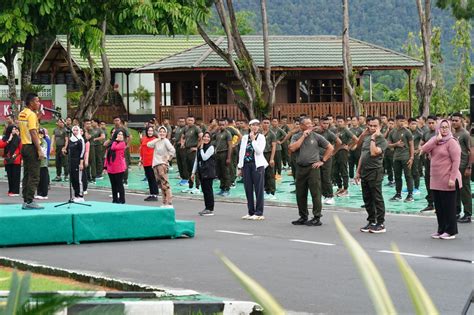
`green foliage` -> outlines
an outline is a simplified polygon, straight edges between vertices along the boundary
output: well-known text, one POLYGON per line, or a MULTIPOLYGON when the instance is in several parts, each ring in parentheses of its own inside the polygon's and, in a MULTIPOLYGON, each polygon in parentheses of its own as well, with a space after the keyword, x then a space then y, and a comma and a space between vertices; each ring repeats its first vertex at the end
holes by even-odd
POLYGON ((472 29, 471 23, 463 19, 457 21, 453 27, 456 33, 456 34, 452 41, 452 45, 455 47, 454 51, 457 61, 456 82, 451 92, 452 111, 458 111, 469 108, 469 102, 470 98, 469 91, 469 84, 472 79, 474 72, 474 68, 471 61, 471 55, 473 51, 470 34, 472 29))
POLYGON ((263 314, 269 314, 274 315, 285 314, 285 310, 283 308, 268 291, 259 284, 254 280, 242 271, 225 256, 219 253, 216 254, 218 255, 225 265, 238 280, 245 289, 252 297, 253 299, 263 307, 263 314))
POLYGON ((143 104, 147 104, 149 103, 151 98, 151 94, 146 88, 141 85, 139 85, 139 86, 132 94, 134 102, 135 101, 139 101, 140 107, 141 108, 143 108, 143 104))
POLYGON ((437 0, 436 6, 442 9, 446 9, 450 8, 453 15, 458 19, 472 19, 474 16, 474 0, 437 0))
MULTIPOLYGON (((236 19, 238 28, 241 35, 251 35, 256 34, 256 22, 257 16, 254 11, 243 10, 236 12, 236 19)), ((214 9, 212 15, 207 24, 206 27, 208 34, 215 35, 226 35, 218 16, 214 9)))
POLYGON ((67 101, 70 106, 70 107, 75 108, 79 106, 80 101, 82 94, 82 92, 78 91, 80 92, 67 92, 66 97, 67 101))

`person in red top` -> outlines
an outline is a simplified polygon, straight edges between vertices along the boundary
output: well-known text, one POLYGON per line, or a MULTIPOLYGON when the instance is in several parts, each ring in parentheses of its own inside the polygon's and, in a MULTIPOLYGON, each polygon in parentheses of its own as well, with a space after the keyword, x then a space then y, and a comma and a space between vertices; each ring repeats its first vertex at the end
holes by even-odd
POLYGON ((154 173, 152 165, 153 160, 154 148, 148 148, 147 143, 157 138, 153 126, 149 126, 146 128, 145 135, 141 139, 140 154, 140 158, 139 165, 143 166, 145 173, 146 178, 148 182, 150 195, 143 201, 158 201, 158 185, 154 173))
POLYGON ((111 183, 112 189, 112 193, 113 203, 118 203, 125 204, 124 176, 126 168, 125 155, 126 142, 124 140, 124 133, 121 129, 117 134, 114 140, 107 151, 106 163, 107 171, 111 183))
POLYGON ((14 125, 8 126, 2 139, 0 139, 0 148, 4 148, 4 160, 5 168, 7 175, 9 188, 8 191, 8 196, 12 197, 19 196, 20 187, 21 169, 21 163, 22 157, 20 152, 22 147, 21 142, 19 135, 19 131, 18 127, 14 125))

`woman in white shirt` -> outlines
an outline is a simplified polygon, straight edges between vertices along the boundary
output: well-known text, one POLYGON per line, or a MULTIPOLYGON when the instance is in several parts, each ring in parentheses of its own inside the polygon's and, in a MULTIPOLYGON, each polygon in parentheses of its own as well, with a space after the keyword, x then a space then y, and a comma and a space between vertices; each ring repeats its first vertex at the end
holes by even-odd
POLYGON ((264 151, 266 143, 265 136, 259 133, 260 121, 256 119, 250 121, 250 133, 243 136, 240 147, 238 167, 239 171, 239 176, 242 176, 247 200, 248 210, 248 214, 242 217, 242 219, 251 220, 264 220, 263 212, 264 206, 264 178, 265 168, 269 165, 264 156, 264 151), (254 193, 255 191, 256 203, 254 201, 254 193))
POLYGON ((162 200, 163 206, 172 206, 172 194, 170 184, 168 178, 169 162, 176 153, 175 148, 167 138, 168 129, 161 125, 158 129, 158 138, 151 141, 146 144, 150 148, 154 148, 153 160, 152 165, 155 175, 163 194, 162 200))
POLYGON ((199 145, 191 176, 191 180, 194 181, 195 175, 198 174, 201 184, 201 188, 204 196, 205 208, 203 211, 199 212, 199 215, 204 216, 214 216, 214 204, 213 181, 216 177, 216 163, 214 155, 215 149, 211 142, 211 135, 209 132, 205 132, 199 145))

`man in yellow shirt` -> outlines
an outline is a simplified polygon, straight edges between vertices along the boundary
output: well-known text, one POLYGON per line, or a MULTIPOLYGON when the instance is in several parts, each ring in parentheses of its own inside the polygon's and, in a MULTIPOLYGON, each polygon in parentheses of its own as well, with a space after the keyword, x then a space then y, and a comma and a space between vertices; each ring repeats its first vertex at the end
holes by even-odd
POLYGON ((28 93, 25 99, 26 108, 21 111, 19 115, 19 120, 20 134, 22 146, 21 152, 23 159, 23 164, 24 172, 22 186, 22 194, 24 202, 22 208, 25 210, 36 210, 44 208, 33 201, 36 189, 38 186, 40 174, 40 161, 45 158, 40 145, 40 140, 38 135, 39 127, 39 123, 36 111, 40 108, 40 103, 38 95, 34 93, 28 93))

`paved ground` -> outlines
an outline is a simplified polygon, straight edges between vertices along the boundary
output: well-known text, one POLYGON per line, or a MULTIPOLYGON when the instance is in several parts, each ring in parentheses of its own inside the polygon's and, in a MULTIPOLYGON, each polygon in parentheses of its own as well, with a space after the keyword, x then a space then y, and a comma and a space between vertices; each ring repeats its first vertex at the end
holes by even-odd
MULTIPOLYGON (((390 251, 390 243, 396 243, 427 289, 442 314, 459 314, 470 292, 474 286, 472 225, 459 225, 460 233, 457 239, 452 241, 433 240, 428 237, 435 229, 436 221, 433 216, 424 216, 391 214, 387 215, 387 233, 379 235, 359 233, 358 229, 365 221, 365 213, 359 210, 347 211, 335 208, 324 211, 323 225, 319 227, 294 227, 289 222, 297 217, 296 208, 278 207, 266 207, 265 213, 267 220, 260 222, 243 221, 239 219, 246 211, 243 205, 223 202, 216 205, 216 217, 200 217, 196 214, 203 206, 201 201, 178 199, 174 202, 178 219, 196 220, 196 234, 194 239, 132 241, 83 244, 78 246, 57 245, 7 248, 0 248, 0 256, 33 261, 53 266, 97 273, 112 277, 170 288, 190 289, 217 296, 246 300, 251 299, 215 255, 215 250, 220 250, 241 268, 268 289, 287 309, 299 312, 337 314, 367 314, 374 313, 368 294, 348 253, 337 234, 332 217, 337 214, 374 260, 382 274, 400 314, 413 313, 409 299, 392 254, 383 251, 390 251), (447 259, 431 258, 431 256, 439 256, 447 259)), ((63 188, 55 188, 51 192, 49 201, 63 201, 68 191, 63 188)), ((109 192, 90 190, 88 200, 107 201, 109 192)), ((128 194, 127 203, 144 204, 142 195, 128 194)), ((8 198, 1 196, 0 201, 0 212, 2 203, 20 203, 20 198, 8 198)), ((0 183, 0 192, 6 192, 6 183, 0 183)))

